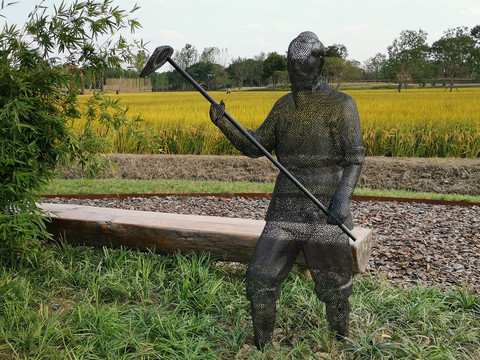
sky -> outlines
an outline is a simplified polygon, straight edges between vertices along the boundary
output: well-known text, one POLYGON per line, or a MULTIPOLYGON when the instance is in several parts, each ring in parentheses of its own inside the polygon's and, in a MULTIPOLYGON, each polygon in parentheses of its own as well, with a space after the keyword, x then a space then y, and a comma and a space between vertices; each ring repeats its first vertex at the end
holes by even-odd
MULTIPOLYGON (((400 34, 401 30, 425 30, 428 34, 427 42, 430 44, 439 39, 447 29, 462 26, 471 28, 480 23, 480 0, 474 0, 138 0, 137 4, 141 7, 134 15, 142 24, 142 28, 135 32, 134 37, 148 42, 146 48, 151 52, 159 45, 169 45, 178 51, 188 43, 196 47, 199 53, 206 47, 214 46, 226 50, 224 61, 228 62, 239 57, 250 58, 263 53, 275 52, 285 55, 290 41, 303 31, 313 31, 325 45, 342 44, 346 46, 349 54, 348 59, 362 62, 378 53, 387 54, 387 48, 400 34)), ((6 17, 8 23, 23 24, 28 13, 39 2, 32 0, 19 0, 17 4, 0 12, 6 17)), ((128 0, 115 0, 115 4, 124 9, 130 10, 136 2, 128 0)), ((58 4, 62 1, 46 0, 45 5, 58 4)), ((0 24, 6 20, 0 18, 0 24)))

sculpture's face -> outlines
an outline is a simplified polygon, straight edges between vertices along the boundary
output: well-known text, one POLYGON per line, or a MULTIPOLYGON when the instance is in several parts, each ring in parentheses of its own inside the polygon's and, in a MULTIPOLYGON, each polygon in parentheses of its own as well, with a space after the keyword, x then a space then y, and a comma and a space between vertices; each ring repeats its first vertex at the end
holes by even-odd
POLYGON ((323 45, 313 33, 309 32, 304 32, 291 42, 288 50, 288 54, 287 58, 288 62, 288 68, 293 90, 311 90, 317 86, 320 80, 323 67, 325 50, 323 45))
POLYGON ((316 58, 310 55, 308 58, 302 61, 300 60, 293 60, 289 61, 288 66, 289 75, 292 83, 292 87, 297 90, 311 90, 317 86, 321 76, 323 65, 323 58, 316 58))

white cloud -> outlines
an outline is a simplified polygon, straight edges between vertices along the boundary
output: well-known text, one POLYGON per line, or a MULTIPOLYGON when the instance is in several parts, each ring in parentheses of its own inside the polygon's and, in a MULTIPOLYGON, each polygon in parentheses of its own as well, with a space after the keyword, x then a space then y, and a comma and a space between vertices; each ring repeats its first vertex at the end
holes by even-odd
POLYGON ((175 31, 171 30, 166 30, 161 32, 161 36, 168 40, 175 41, 184 41, 188 38, 185 35, 175 31))

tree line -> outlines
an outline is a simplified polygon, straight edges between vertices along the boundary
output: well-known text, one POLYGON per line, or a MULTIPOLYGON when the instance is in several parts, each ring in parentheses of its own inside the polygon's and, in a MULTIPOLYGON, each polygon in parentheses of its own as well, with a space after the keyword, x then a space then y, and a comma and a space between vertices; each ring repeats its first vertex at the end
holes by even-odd
MULTIPOLYGON (((403 30, 388 48, 386 54, 378 53, 368 58, 363 64, 355 60, 349 60, 347 47, 342 44, 333 44, 326 47, 324 79, 338 88, 342 83, 358 81, 397 82, 399 90, 411 84, 417 84, 423 87, 428 83, 433 85, 440 84, 449 86, 451 90, 459 79, 474 81, 480 81, 480 24, 470 29, 464 26, 446 30, 441 38, 429 45, 427 41, 427 32, 423 30, 403 30)), ((187 43, 182 49, 175 52, 173 59, 207 89, 223 89, 235 87, 259 87, 270 86, 276 88, 288 88, 287 56, 276 52, 266 54, 262 53, 252 58, 236 57, 226 67, 225 60, 228 50, 215 47, 206 47, 201 53, 191 44, 187 43)), ((153 91, 178 90, 187 90, 191 87, 177 71, 175 70, 162 73, 155 73, 151 75, 153 91)), ((106 77, 136 77, 148 58, 143 50, 137 56, 135 66, 123 72, 117 70, 113 73, 107 70, 106 77)))
POLYGON ((470 29, 465 26, 453 28, 446 30, 441 38, 435 41, 429 46, 426 41, 428 33, 420 29, 419 31, 403 30, 387 49, 387 55, 379 53, 367 60, 364 65, 364 70, 367 76, 376 80, 396 80, 399 84, 399 89, 410 83, 416 83, 424 87, 428 81, 435 83, 441 81, 445 84, 449 84, 451 91, 457 79, 480 80, 480 24, 470 29))

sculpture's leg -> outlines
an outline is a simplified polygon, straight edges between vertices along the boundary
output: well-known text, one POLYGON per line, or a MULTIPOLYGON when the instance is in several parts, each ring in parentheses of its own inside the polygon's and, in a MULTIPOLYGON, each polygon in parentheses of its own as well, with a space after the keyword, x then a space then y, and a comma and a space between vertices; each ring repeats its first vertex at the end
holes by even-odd
POLYGON ((336 337, 340 340, 349 336, 349 328, 350 306, 348 298, 347 298, 336 301, 332 302, 326 302, 326 314, 330 329, 332 331, 336 333, 336 337))
POLYGON ((348 238, 333 227, 328 225, 320 228, 304 246, 304 250, 305 258, 315 284, 315 290, 318 298, 326 304, 326 314, 330 329, 337 334, 337 338, 341 339, 348 336, 350 308, 348 299, 352 292, 353 284, 352 275, 352 265, 353 259, 348 238))
POLYGON ((261 351, 266 345, 272 341, 273 334, 275 326, 276 316, 276 301, 264 303, 257 303, 254 301, 251 302, 251 310, 253 323, 254 337, 255 346, 261 351))
POLYGON ((280 289, 283 282, 286 278, 301 248, 297 242, 288 239, 291 235, 277 226, 267 223, 258 241, 246 274, 247 297, 251 304, 255 341, 256 348, 261 349, 272 340, 273 333, 276 319, 276 302, 280 295, 280 289))

